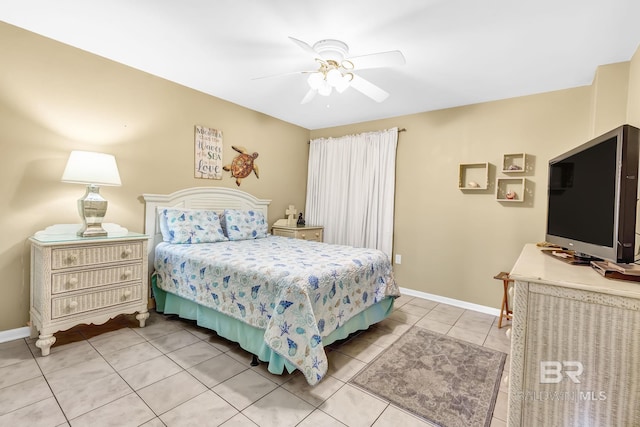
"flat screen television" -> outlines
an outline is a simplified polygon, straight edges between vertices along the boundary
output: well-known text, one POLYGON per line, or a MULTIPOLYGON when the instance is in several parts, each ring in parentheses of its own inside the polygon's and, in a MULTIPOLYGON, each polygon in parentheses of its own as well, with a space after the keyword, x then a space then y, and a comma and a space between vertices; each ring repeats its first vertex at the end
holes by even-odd
POLYGON ((577 257, 603 259, 619 263, 631 263, 635 261, 636 245, 636 214, 638 195, 638 168, 640 152, 640 129, 627 125, 623 125, 577 147, 549 161, 548 202, 546 241, 574 251, 577 257))

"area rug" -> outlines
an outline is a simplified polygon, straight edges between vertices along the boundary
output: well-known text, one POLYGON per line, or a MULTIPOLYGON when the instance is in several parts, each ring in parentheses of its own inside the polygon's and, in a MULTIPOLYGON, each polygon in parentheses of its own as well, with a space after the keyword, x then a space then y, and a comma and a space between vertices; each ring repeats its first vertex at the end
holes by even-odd
POLYGON ((415 325, 352 379, 352 383, 400 407, 442 427, 475 426, 490 426, 505 360, 506 354, 424 329, 415 325))

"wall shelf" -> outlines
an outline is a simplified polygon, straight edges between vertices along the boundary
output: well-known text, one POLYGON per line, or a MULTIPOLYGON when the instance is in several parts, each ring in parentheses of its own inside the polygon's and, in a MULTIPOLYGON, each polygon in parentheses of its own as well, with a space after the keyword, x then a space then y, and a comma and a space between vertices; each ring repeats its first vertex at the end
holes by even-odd
POLYGON ((458 188, 461 190, 485 190, 488 188, 489 180, 489 165, 488 161, 483 163, 467 163, 459 164, 459 177, 458 188))
POLYGON ((498 178, 496 182, 496 200, 502 202, 523 202, 525 195, 525 178, 498 178), (510 197, 512 193, 514 197, 510 197))
POLYGON ((527 171, 527 157, 526 153, 515 153, 511 154, 504 154, 502 164, 502 172, 511 174, 512 173, 523 173, 527 171))

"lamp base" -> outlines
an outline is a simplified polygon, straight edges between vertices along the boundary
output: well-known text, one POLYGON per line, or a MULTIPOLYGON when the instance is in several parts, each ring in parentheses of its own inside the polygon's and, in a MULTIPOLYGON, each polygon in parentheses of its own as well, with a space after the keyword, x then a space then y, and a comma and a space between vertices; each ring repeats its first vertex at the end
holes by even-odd
POLYGON ((105 237, 108 235, 107 231, 103 229, 101 225, 95 225, 91 224, 93 225, 89 225, 83 226, 79 231, 78 229, 77 235, 81 237, 105 237))
POLYGON ((100 237, 107 236, 107 231, 102 228, 102 222, 107 210, 108 202, 99 194, 99 186, 91 184, 87 186, 87 190, 84 196, 78 200, 78 210, 83 222, 82 228, 76 234, 81 237, 100 237))

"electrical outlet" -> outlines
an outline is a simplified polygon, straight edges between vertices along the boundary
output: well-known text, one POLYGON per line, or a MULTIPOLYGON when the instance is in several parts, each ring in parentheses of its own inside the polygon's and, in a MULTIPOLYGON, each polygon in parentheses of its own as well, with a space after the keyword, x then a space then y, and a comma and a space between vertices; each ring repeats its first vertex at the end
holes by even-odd
POLYGON ((396 254, 395 257, 395 264, 401 264, 401 258, 402 258, 400 254, 396 254))

